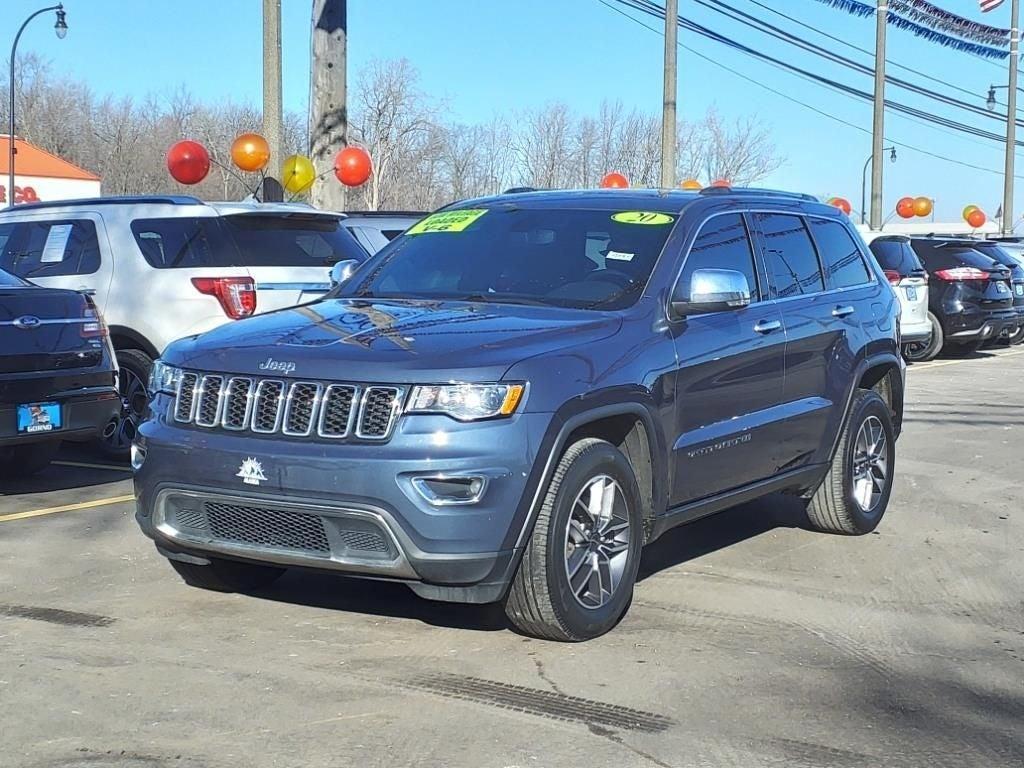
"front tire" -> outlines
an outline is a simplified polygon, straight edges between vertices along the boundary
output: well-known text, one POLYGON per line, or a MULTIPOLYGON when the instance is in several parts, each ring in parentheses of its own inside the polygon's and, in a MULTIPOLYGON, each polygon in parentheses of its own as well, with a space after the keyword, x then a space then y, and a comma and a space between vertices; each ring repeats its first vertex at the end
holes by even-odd
POLYGON ((272 585, 284 572, 284 568, 216 559, 211 559, 209 565, 202 565, 170 559, 169 563, 187 585, 212 591, 225 592, 246 592, 264 589, 272 585))
POLYGON ((505 602, 505 613, 513 624, 525 634, 544 639, 575 642, 596 638, 612 629, 626 612, 631 601, 643 544, 643 524, 639 489, 633 469, 623 454, 608 442, 588 437, 571 445, 563 455, 550 482, 531 537, 505 602))
POLYGON ((810 500, 807 509, 808 518, 813 527, 824 532, 847 535, 863 535, 875 530, 885 513, 892 489, 895 453, 895 439, 891 413, 885 401, 874 390, 861 390, 856 394, 834 458, 828 472, 810 500))

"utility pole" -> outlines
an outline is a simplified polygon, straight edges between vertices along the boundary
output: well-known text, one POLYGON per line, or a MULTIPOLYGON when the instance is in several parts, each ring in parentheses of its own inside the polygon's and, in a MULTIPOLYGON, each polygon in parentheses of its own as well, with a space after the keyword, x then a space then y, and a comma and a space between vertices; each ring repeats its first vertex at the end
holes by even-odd
POLYGON ((315 206, 328 210, 343 211, 346 207, 346 188, 334 178, 332 170, 335 156, 347 143, 347 84, 346 75, 347 61, 347 0, 313 0, 310 119, 309 124, 311 157, 317 176, 312 189, 312 201, 315 206))
POLYGON ((876 17, 876 36, 873 127, 872 132, 872 172, 870 222, 870 230, 878 230, 882 227, 884 148, 885 66, 887 19, 888 7, 887 0, 877 0, 876 17))
POLYGON ((263 0, 263 134, 269 144, 270 152, 270 160, 267 168, 268 172, 263 182, 261 199, 265 201, 283 201, 283 190, 278 177, 283 159, 283 115, 282 92, 281 41, 281 0, 263 0))
POLYGON ((678 0, 666 0, 664 45, 663 109, 661 141, 661 163, 660 186, 664 189, 675 187, 677 126, 677 42, 678 20, 678 0))
POLYGON ((1001 228, 1004 235, 1013 234, 1014 218, 1014 185, 1016 138, 1016 122, 1020 31, 1019 16, 1019 0, 1012 0, 1011 11, 1011 26, 1008 93, 1007 103, 1008 107, 1007 118, 1003 203, 1001 228))

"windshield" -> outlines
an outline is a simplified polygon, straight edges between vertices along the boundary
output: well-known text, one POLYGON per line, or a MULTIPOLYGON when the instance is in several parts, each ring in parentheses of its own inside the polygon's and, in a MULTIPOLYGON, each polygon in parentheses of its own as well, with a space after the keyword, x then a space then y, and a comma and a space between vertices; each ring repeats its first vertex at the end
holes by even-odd
POLYGON ((484 302, 535 304, 582 308, 621 309, 634 303, 641 294, 677 216, 655 212, 565 209, 522 209, 506 207, 444 211, 426 218, 380 252, 343 290, 341 295, 384 298, 458 299, 484 302))

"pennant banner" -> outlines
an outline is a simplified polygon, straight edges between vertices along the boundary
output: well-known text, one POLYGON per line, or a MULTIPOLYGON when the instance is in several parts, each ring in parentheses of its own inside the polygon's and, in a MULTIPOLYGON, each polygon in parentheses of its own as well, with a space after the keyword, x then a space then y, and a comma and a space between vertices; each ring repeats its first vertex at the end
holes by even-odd
POLYGON ((1008 46, 1009 42, 1010 30, 998 28, 972 21, 946 11, 923 0, 889 0, 889 8, 908 18, 937 30, 946 32, 967 39, 999 47, 1008 46))
MULTIPOLYGON (((963 39, 964 35, 960 34, 956 36, 935 29, 936 17, 929 15, 931 26, 920 23, 890 11, 887 15, 887 22, 894 27, 908 31, 919 37, 953 49, 992 59, 1006 59, 1009 51, 1002 47, 1008 44, 1008 40, 1001 40, 997 43, 987 45, 967 39, 963 39)), ((869 5, 859 0, 818 0, 818 1, 857 16, 865 18, 876 15, 875 5, 869 5)), ((890 0, 889 4, 891 8, 895 8, 897 4, 907 6, 914 0, 890 0)), ((925 13, 917 7, 917 13, 925 13)), ((959 19, 951 14, 946 14, 951 17, 959 19)), ((969 24, 975 23, 964 19, 969 24)), ((986 25, 975 25, 982 28, 986 25)), ((987 28, 999 32, 994 28, 987 28)))

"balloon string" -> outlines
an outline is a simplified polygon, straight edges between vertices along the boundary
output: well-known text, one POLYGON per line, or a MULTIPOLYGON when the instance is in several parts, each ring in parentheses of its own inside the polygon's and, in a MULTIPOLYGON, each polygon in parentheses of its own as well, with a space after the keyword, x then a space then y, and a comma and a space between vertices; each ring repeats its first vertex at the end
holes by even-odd
MULTIPOLYGON (((315 182, 325 177, 334 170, 330 169, 314 177, 314 179, 309 186, 300 191, 296 192, 287 202, 292 202, 307 191, 315 182)), ((292 176, 297 175, 293 170, 292 176)))
POLYGON ((226 171, 236 178, 251 195, 255 195, 256 194, 254 189, 250 188, 246 180, 231 168, 219 162, 215 158, 211 157, 210 159, 211 163, 226 171))

